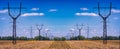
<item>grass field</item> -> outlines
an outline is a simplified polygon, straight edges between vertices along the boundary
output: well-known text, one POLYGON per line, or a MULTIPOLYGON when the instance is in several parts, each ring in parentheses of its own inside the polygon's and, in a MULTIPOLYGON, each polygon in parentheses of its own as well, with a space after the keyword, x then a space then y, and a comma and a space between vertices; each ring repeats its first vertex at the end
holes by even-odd
POLYGON ((12 44, 11 41, 0 41, 0 49, 119 49, 120 47, 120 43, 119 45, 120 41, 118 40, 109 40, 107 45, 102 44, 102 41, 100 40, 91 40, 93 41, 89 40, 85 40, 81 41, 17 41, 17 44, 15 45, 12 44))

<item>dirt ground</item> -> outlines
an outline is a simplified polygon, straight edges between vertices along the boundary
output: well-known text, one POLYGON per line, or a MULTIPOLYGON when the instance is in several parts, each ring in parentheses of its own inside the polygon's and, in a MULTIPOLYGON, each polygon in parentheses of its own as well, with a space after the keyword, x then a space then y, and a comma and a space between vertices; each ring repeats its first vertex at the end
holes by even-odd
POLYGON ((120 41, 118 40, 109 40, 107 45, 101 43, 103 42, 99 40, 91 40, 93 41, 89 40, 84 40, 82 41, 17 41, 17 44, 15 45, 12 44, 11 41, 0 41, 0 49, 119 49, 120 47, 120 43, 119 45, 120 41))

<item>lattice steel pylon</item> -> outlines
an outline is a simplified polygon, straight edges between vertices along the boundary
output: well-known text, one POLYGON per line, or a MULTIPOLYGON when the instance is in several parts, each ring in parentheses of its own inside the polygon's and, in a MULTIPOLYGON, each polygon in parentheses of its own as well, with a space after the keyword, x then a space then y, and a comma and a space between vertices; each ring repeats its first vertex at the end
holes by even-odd
POLYGON ((41 26, 37 25, 36 24, 37 28, 37 29, 39 33, 39 40, 42 40, 40 36, 41 31, 43 27, 43 24, 39 25, 41 26))
POLYGON ((71 37, 74 37, 74 29, 72 29, 74 28, 70 29, 71 37))
POLYGON ((87 39, 89 39, 90 28, 91 27, 87 26, 87 39))
POLYGON ((10 8, 11 9, 9 5, 9 1, 8 3, 8 13, 11 18, 12 18, 13 22, 13 32, 12 30, 13 34, 12 36, 13 38, 12 43, 15 44, 16 44, 16 21, 18 18, 19 16, 20 18, 21 13, 21 9, 22 3, 20 3, 20 5, 19 10, 20 8, 19 13, 15 18, 10 12, 10 8))
MULTIPOLYGON (((76 24, 77 30, 78 28, 79 33, 78 37, 82 36, 81 35, 81 30, 82 30, 84 25, 82 24, 81 26, 80 24, 81 28, 80 26, 79 28, 79 24, 76 24)), ((80 38, 79 39, 80 41, 80 38)))
POLYGON ((103 16, 100 11, 100 6, 98 2, 98 12, 99 16, 103 19, 103 44, 107 44, 107 18, 111 15, 112 3, 110 1, 110 5, 109 9, 110 7, 109 14, 107 16, 103 16))
POLYGON ((33 38, 33 29, 31 25, 30 30, 30 36, 32 40, 33 38))
POLYGON ((45 32, 46 38, 48 38, 47 35, 47 33, 51 30, 47 29, 46 30, 46 34, 45 32))

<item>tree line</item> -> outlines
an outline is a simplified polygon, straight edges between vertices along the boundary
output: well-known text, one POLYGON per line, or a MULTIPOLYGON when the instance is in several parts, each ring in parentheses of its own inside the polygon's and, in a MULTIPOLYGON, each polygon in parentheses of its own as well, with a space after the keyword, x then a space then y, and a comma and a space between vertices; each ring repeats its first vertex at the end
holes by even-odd
MULTIPOLYGON (((84 40, 103 40, 103 37, 97 36, 95 36, 91 38, 86 38, 83 36, 74 36, 76 37, 71 37, 70 40, 79 40, 77 39, 84 40)), ((120 36, 107 36, 107 40, 120 40, 120 36)))
MULTIPOLYGON (((70 39, 68 39, 65 37, 55 37, 52 39, 51 39, 48 37, 39 36, 41 37, 37 36, 33 37, 35 38, 30 38, 23 36, 19 37, 16 37, 16 40, 57 40, 55 41, 63 40, 61 41, 68 40, 103 40, 103 37, 97 36, 95 36, 91 38, 86 38, 83 36, 78 36, 70 37, 70 39)), ((120 36, 107 36, 107 40, 120 40, 120 36)), ((0 40, 12 40, 13 39, 12 36, 7 36, 1 37, 0 35, 0 40)))
MULTIPOLYGON (((47 37, 46 37, 40 36, 41 37, 37 36, 33 37, 35 38, 30 38, 23 36, 19 37, 16 37, 16 40, 51 40, 47 37)), ((14 38, 11 36, 3 36, 5 37, 0 37, 0 40, 12 40, 14 38)))

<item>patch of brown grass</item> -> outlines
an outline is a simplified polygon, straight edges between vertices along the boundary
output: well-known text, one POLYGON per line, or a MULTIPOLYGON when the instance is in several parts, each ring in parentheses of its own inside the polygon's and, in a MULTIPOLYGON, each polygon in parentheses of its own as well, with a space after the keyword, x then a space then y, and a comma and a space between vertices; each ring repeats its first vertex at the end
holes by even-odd
MULTIPOLYGON (((109 44, 105 45, 106 44, 101 43, 101 41, 90 41, 86 40, 88 41, 67 41, 71 47, 79 49, 119 49, 120 44, 119 46, 117 43, 116 45, 109 44)), ((116 42, 115 40, 114 42, 116 42)), ((110 42, 111 42, 111 41, 110 40, 110 42)), ((118 42, 118 41, 117 40, 117 42, 118 42)))

